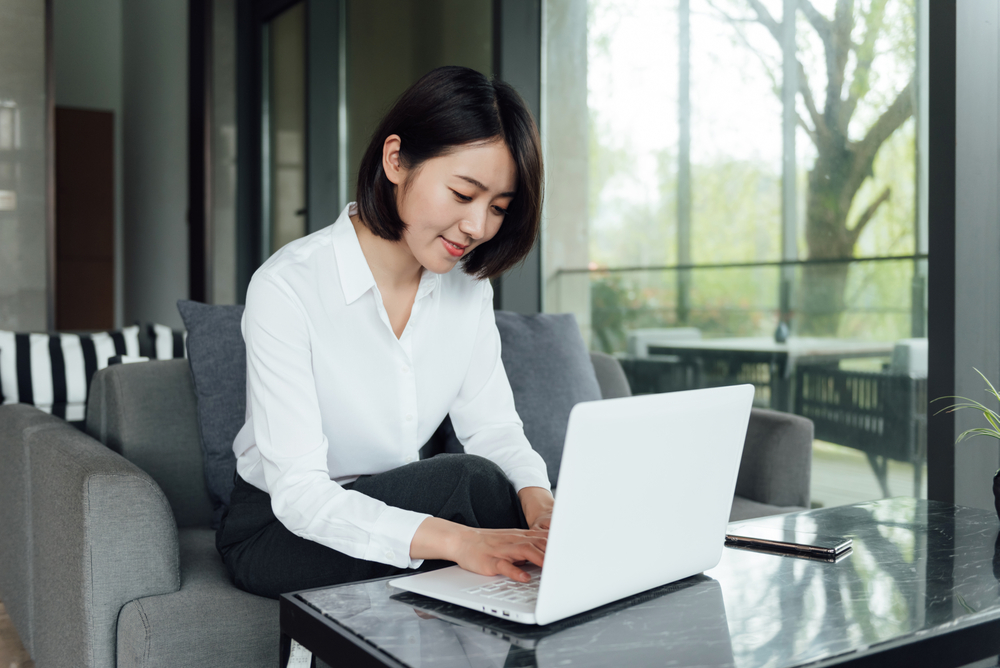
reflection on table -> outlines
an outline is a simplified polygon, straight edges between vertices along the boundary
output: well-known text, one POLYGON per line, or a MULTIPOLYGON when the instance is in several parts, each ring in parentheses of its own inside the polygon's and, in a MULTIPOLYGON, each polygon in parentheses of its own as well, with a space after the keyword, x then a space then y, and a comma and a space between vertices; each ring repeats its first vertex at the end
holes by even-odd
MULTIPOLYGON (((998 522, 993 512, 907 498, 900 498, 747 521, 854 538, 852 556, 834 564, 726 548, 720 565, 706 573, 546 627, 525 627, 411 594, 399 595, 382 580, 295 595, 367 643, 407 666, 585 666, 666 664, 716 666, 796 666, 873 655, 890 662, 915 651, 943 657, 957 665, 1000 652, 1000 588, 996 574, 998 522), (956 631, 965 632, 960 643, 952 642, 956 631)), ((627 560, 619 564, 601 564, 600 568, 627 567, 627 560)))

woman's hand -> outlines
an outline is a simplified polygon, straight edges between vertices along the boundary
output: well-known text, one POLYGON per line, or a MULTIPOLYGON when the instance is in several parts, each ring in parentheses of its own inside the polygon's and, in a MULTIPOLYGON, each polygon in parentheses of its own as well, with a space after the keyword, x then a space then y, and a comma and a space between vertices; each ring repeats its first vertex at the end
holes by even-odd
POLYGON ((543 563, 548 531, 512 529, 483 529, 467 527, 450 521, 432 517, 424 520, 418 528, 411 542, 410 555, 412 559, 441 559, 455 562, 464 569, 484 575, 502 575, 517 581, 526 582, 531 579, 529 575, 513 564, 526 561, 541 567, 543 563))
POLYGON ((517 493, 521 502, 523 511, 529 527, 534 530, 543 530, 547 531, 550 527, 552 512, 554 504, 554 499, 549 491, 540 487, 524 487, 517 493))

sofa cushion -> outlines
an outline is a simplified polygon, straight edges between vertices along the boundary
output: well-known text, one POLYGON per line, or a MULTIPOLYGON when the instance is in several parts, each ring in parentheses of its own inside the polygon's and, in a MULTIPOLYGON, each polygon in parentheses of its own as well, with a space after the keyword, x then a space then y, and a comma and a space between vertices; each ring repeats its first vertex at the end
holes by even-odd
POLYGON ((187 349, 197 402, 206 484, 214 507, 213 528, 217 528, 224 509, 228 506, 236 464, 232 446, 235 437, 244 424, 246 415, 246 351, 240 325, 244 306, 208 305, 190 301, 180 300, 178 307, 188 332, 187 349))
POLYGON ((152 359, 163 360, 185 358, 187 354, 186 348, 187 332, 183 330, 175 330, 165 325, 150 322, 146 327, 145 333, 148 344, 148 351, 144 354, 152 359))
POLYGON ((138 326, 131 326, 121 330, 88 334, 52 333, 18 333, 0 330, 0 404, 23 403, 34 405, 46 412, 74 423, 82 423, 91 379, 95 372, 108 366, 109 359, 121 355, 138 356, 140 351, 138 326))
POLYGON ((117 667, 142 668, 185 666, 240 667, 271 667, 279 664, 279 601, 248 594, 234 587, 215 547, 215 533, 206 529, 186 529, 179 532, 181 589, 173 593, 133 600, 122 608, 117 624, 117 667))
POLYGON ((576 403, 602 399, 601 392, 590 357, 579 330, 575 317, 571 314, 548 314, 524 315, 498 310, 495 315, 502 346, 501 356, 513 393, 516 409, 524 424, 524 430, 528 440, 545 461, 551 483, 557 485, 562 452, 570 411, 576 403))

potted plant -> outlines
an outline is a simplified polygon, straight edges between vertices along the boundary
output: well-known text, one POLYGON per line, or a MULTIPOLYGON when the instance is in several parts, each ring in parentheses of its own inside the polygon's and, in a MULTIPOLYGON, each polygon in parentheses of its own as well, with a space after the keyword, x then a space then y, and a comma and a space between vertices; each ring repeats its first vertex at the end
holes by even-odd
MULTIPOLYGON (((1000 413, 989 408, 977 401, 959 396, 941 397, 935 401, 942 399, 957 399, 962 401, 946 407, 935 413, 952 412, 962 409, 971 408, 981 412, 989 424, 989 427, 978 427, 965 430, 956 438, 956 445, 969 436, 981 435, 991 437, 1000 440, 1000 413)), ((1000 519, 1000 469, 993 477, 993 489, 996 513, 1000 519)), ((1000 395, 991 382, 978 369, 974 369, 987 384, 987 393, 1000 402, 1000 395)))

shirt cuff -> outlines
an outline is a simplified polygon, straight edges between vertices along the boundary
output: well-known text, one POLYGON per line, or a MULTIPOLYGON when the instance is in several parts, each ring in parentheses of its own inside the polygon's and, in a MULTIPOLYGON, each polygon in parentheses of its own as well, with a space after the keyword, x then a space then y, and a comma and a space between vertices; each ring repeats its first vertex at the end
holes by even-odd
POLYGON ((517 492, 526 487, 541 487, 551 492, 551 485, 546 474, 534 467, 528 466, 520 466, 506 472, 507 477, 511 482, 517 492))
POLYGON ((423 559, 411 559, 409 555, 411 542, 416 531, 420 524, 431 515, 388 506, 377 519, 370 535, 370 540, 363 559, 387 564, 401 568, 417 568, 423 563, 423 559))

